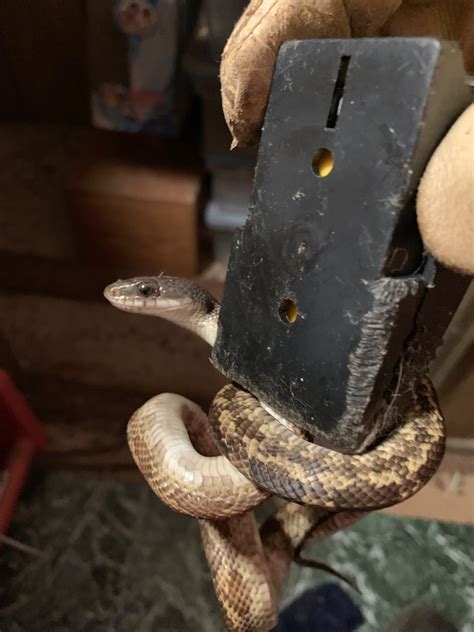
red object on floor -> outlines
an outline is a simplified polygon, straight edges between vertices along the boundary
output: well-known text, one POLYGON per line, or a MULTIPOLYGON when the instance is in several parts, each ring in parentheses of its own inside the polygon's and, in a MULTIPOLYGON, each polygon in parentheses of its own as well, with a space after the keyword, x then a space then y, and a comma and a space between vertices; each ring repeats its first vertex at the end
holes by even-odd
POLYGON ((0 370, 0 535, 6 533, 17 501, 28 474, 34 455, 44 447, 46 439, 43 428, 32 412, 22 395, 5 371, 0 370))

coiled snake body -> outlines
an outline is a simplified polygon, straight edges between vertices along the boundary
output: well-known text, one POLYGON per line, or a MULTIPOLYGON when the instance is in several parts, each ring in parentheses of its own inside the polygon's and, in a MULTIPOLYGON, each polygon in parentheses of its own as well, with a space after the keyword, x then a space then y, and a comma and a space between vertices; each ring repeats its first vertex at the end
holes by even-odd
MULTIPOLYGON (((163 501, 176 510, 200 519, 202 538, 217 594, 228 629, 236 631, 270 630, 277 622, 277 593, 286 570, 295 554, 311 540, 325 537, 355 521, 371 510, 398 503, 419 491, 435 472, 443 456, 445 439, 443 422, 431 384, 422 377, 414 390, 413 404, 403 424, 376 447, 363 454, 351 455, 331 451, 302 438, 301 433, 273 417, 251 394, 228 384, 215 396, 208 418, 197 405, 178 395, 164 394, 152 398, 133 415, 128 425, 128 441, 136 463, 152 488, 163 501), (252 510, 272 494, 288 501, 262 527, 260 537, 252 510)), ((217 332, 219 304, 204 290, 189 280, 161 276, 136 278, 112 284, 105 289, 105 297, 119 309, 162 317, 193 331, 213 346, 217 332)))

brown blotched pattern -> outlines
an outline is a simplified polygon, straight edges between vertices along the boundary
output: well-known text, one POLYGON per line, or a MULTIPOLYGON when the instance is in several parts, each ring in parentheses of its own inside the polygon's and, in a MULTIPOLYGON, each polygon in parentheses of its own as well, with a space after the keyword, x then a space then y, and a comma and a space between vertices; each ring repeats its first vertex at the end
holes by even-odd
POLYGON ((414 399, 413 406, 406 416, 405 423, 376 447, 361 455, 350 455, 338 453, 309 442, 297 436, 269 415, 252 395, 231 385, 224 386, 214 400, 209 416, 214 436, 219 447, 237 469, 261 488, 280 497, 307 505, 313 505, 335 511, 354 510, 366 511, 393 505, 409 498, 423 487, 437 469, 444 453, 445 442, 444 423, 437 404, 433 388, 427 379, 421 377, 414 399))
POLYGON ((239 517, 218 521, 200 521, 201 534, 217 597, 228 629, 234 632, 267 631, 276 625, 278 618, 277 598, 274 592, 270 570, 267 564, 254 515, 250 512, 239 517))

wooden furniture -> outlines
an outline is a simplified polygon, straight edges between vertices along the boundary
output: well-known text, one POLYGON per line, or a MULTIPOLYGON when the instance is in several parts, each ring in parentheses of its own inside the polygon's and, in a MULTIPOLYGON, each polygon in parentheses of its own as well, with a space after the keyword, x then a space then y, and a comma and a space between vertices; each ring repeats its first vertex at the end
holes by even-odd
POLYGON ((191 163, 186 154, 190 149, 178 141, 174 143, 124 135, 98 132, 83 150, 71 170, 66 186, 68 202, 75 228, 79 256, 83 262, 111 266, 119 270, 120 274, 155 274, 162 271, 168 274, 186 276, 197 274, 201 266, 199 230, 203 176, 199 165, 191 163))

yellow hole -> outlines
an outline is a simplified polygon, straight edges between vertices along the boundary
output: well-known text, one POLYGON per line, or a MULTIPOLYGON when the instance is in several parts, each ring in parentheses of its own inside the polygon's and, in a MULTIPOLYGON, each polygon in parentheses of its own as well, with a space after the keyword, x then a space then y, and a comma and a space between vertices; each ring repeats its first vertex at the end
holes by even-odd
POLYGON ((317 176, 324 177, 328 175, 332 171, 334 164, 334 160, 332 152, 326 148, 319 148, 313 156, 312 167, 314 172, 317 176))
POLYGON ((290 299, 284 299, 281 304, 279 311, 281 319, 290 324, 295 322, 298 316, 298 312, 297 305, 290 299))

